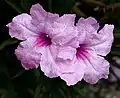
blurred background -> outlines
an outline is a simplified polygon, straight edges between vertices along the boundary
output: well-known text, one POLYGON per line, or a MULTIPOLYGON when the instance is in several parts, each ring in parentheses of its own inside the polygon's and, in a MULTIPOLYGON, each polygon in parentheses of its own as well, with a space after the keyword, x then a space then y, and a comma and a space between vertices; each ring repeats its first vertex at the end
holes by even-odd
POLYGON ((0 98, 120 98, 120 0, 0 0, 0 98), (110 63, 111 64, 110 71, 109 79, 107 80, 100 80, 97 84, 93 85, 90 85, 82 81, 73 86, 70 87, 66 86, 65 82, 59 78, 51 79, 44 76, 40 69, 37 69, 26 71, 24 69, 21 65, 14 54, 14 51, 19 43, 16 39, 11 39, 8 33, 8 29, 6 26, 7 23, 11 22, 12 18, 19 14, 24 13, 29 13, 30 6, 37 3, 40 3, 46 11, 52 12, 55 13, 60 13, 58 14, 62 15, 65 13, 75 13, 77 16, 76 21, 81 17, 87 17, 91 16, 97 19, 100 23, 101 27, 107 23, 116 25, 115 26, 114 35, 115 39, 113 45, 112 50, 106 58, 110 63))

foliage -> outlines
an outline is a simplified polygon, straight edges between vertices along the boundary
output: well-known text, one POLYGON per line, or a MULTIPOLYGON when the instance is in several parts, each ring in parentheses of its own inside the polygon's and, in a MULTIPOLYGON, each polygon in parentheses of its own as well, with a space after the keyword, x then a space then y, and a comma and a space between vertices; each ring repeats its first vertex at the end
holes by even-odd
MULTIPOLYGON (((0 3, 0 7, 2 10, 0 17, 1 17, 1 24, 2 24, 0 40, 0 98, 109 98, 104 95, 104 93, 102 96, 102 91, 105 90, 109 91, 111 89, 107 87, 109 86, 116 85, 115 89, 120 87, 120 83, 119 85, 120 79, 114 73, 114 72, 111 67, 111 74, 115 76, 117 78, 117 82, 111 84, 110 78, 109 80, 102 80, 97 84, 93 86, 88 84, 83 81, 74 86, 72 86, 68 87, 60 78, 52 79, 45 77, 43 73, 39 69, 26 71, 21 67, 20 61, 17 60, 14 54, 14 50, 17 46, 19 42, 15 39, 11 39, 9 38, 7 28, 4 26, 9 22, 10 22, 13 17, 21 13, 29 12, 29 10, 32 4, 39 3, 48 11, 56 13, 58 13, 61 15, 64 13, 75 13, 77 16, 76 20, 77 19, 82 16, 83 17, 93 16, 94 17, 100 22, 102 27, 105 23, 110 23, 115 25, 114 35, 115 37, 111 53, 108 55, 106 59, 110 60, 111 66, 115 66, 120 69, 120 65, 115 63, 113 59, 114 55, 120 57, 120 17, 120 0, 1 0, 0 3)), ((111 98, 113 97, 108 97, 111 98)), ((120 97, 115 97, 118 98, 120 97)))

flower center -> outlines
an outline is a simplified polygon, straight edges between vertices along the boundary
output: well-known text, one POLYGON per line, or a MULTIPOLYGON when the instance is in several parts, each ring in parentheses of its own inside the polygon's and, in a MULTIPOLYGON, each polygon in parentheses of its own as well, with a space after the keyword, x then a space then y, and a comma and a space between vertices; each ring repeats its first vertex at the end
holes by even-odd
POLYGON ((87 58, 87 54, 86 56, 87 52, 86 48, 84 48, 84 45, 78 45, 81 47, 76 48, 77 53, 76 51, 76 57, 79 59, 83 59, 87 58))
POLYGON ((36 44, 34 45, 41 46, 47 46, 51 45, 51 39, 48 34, 41 32, 40 33, 36 40, 36 44))

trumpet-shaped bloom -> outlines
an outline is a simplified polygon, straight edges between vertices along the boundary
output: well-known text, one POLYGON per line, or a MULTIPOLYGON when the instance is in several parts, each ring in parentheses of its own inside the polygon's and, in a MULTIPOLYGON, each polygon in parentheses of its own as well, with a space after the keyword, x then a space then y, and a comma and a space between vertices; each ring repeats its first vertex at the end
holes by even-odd
POLYGON ((109 64, 104 58, 110 51, 112 45, 113 39, 113 31, 114 27, 115 26, 111 25, 106 24, 98 33, 99 25, 95 19, 90 17, 86 19, 82 18, 80 18, 76 26, 78 29, 78 36, 75 38, 79 40, 79 45, 80 46, 76 47, 76 55, 74 55, 74 59, 71 62, 71 66, 74 65, 75 71, 73 73, 69 73, 61 75, 60 77, 66 81, 68 85, 72 85, 75 84, 83 78, 85 81, 91 84, 93 84, 97 83, 99 79, 104 78, 108 78, 109 70, 109 64))
POLYGON ((22 65, 26 70, 40 67, 42 71, 43 71, 45 75, 51 78, 60 76, 59 77, 65 81, 66 81, 67 85, 73 85, 82 80, 83 79, 87 82, 91 83, 92 84, 96 83, 99 79, 103 78, 107 78, 109 73, 109 64, 104 58, 110 51, 113 40, 113 30, 114 26, 106 24, 98 33, 99 25, 95 19, 90 17, 86 19, 82 18, 79 19, 78 23, 74 27, 75 15, 73 14, 66 14, 60 17, 59 16, 58 14, 53 14, 45 11, 39 4, 34 4, 30 10, 30 15, 25 13, 17 16, 13 18, 12 22, 7 25, 9 28, 9 32, 10 36, 20 40, 22 41, 19 45, 17 49, 15 51, 17 58, 21 61, 22 65))
MULTIPOLYGON (((14 37, 22 41, 18 47, 15 51, 15 53, 17 57, 21 62, 23 66, 26 70, 34 68, 38 68, 40 64, 41 71, 42 70, 45 74, 46 76, 51 77, 57 77, 60 70, 55 60, 55 59, 54 55, 58 54, 56 52, 59 48, 59 46, 62 46, 63 50, 64 48, 69 49, 68 53, 66 55, 69 56, 71 51, 74 55, 76 53, 75 49, 70 46, 68 47, 63 46, 65 44, 67 43, 76 36, 77 36, 76 28, 74 27, 74 23, 75 15, 73 14, 66 14, 60 17, 59 16, 58 14, 53 14, 45 11, 39 4, 34 4, 36 5, 33 5, 30 11, 30 15, 29 15, 25 13, 17 16, 13 18, 12 22, 7 25, 9 28, 9 33, 11 37, 14 37)), ((67 58, 64 56, 65 60, 67 58)), ((61 56, 61 54, 57 55, 60 56, 61 56)), ((70 59, 73 57, 69 57, 70 59)))

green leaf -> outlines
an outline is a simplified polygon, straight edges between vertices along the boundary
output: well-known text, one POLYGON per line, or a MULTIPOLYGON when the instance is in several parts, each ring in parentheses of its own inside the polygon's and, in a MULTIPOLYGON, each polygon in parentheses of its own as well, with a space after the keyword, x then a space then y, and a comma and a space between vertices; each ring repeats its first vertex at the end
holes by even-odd
POLYGON ((114 34, 115 38, 120 38, 120 33, 116 33, 114 34))
MULTIPOLYGON (((23 12, 22 9, 23 8, 19 8, 21 7, 17 4, 16 3, 14 0, 4 0, 5 2, 15 10, 17 11, 15 12, 22 13, 23 12)), ((18 0, 17 2, 19 2, 18 0)))
POLYGON ((9 39, 5 41, 0 45, 0 52, 2 50, 9 45, 10 45, 14 44, 18 42, 17 40, 9 39))
POLYGON ((38 85, 35 90, 34 94, 34 98, 39 98, 40 94, 40 91, 41 87, 42 86, 38 85))
POLYGON ((25 71, 26 70, 21 70, 21 71, 16 74, 16 75, 12 77, 12 79, 16 78, 22 75, 25 71))
POLYGON ((119 55, 120 57, 120 50, 118 51, 111 51, 111 54, 115 55, 119 55))

